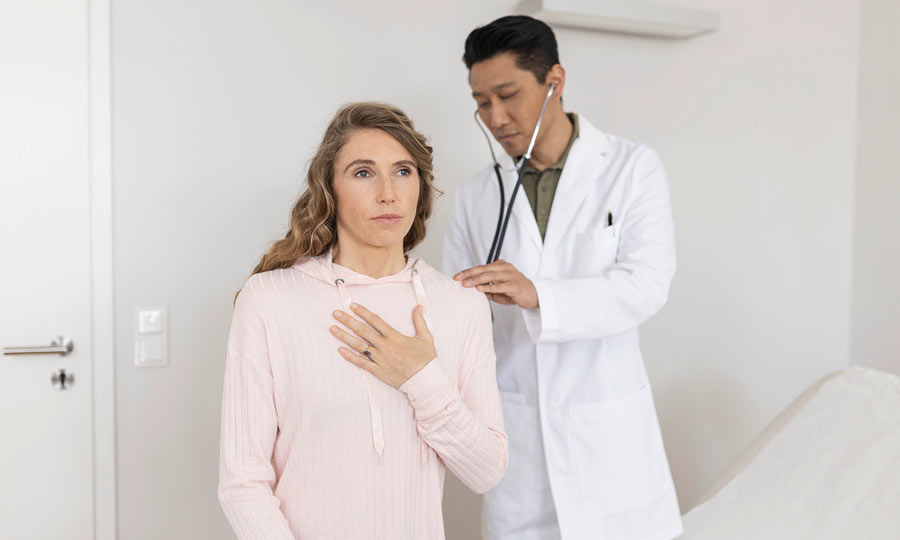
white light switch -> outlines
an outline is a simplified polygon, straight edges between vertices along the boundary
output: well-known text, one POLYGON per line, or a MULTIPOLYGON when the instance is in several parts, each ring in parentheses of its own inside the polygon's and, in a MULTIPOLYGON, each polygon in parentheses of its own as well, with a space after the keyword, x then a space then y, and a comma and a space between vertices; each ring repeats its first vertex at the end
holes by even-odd
POLYGON ((168 365, 167 348, 167 315, 165 306, 143 306, 135 309, 134 343, 135 347, 134 360, 136 367, 159 367, 168 365))
POLYGON ((138 342, 137 357, 139 365, 158 364, 164 361, 164 355, 162 345, 162 341, 159 337, 155 339, 146 339, 138 342))
POLYGON ((150 310, 138 310, 138 333, 143 335, 158 334, 162 333, 163 329, 163 314, 161 309, 152 309, 150 310))

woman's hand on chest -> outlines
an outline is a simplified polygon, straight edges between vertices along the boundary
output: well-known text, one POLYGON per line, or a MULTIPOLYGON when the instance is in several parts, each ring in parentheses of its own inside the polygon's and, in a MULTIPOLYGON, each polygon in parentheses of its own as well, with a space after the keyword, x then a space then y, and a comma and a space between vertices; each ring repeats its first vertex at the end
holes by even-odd
POLYGON ((402 334, 386 323, 380 317, 358 304, 351 304, 351 310, 366 323, 343 311, 335 311, 333 317, 351 329, 352 334, 334 325, 330 329, 333 335, 345 343, 350 348, 342 347, 338 349, 344 358, 359 367, 368 371, 389 385, 398 388, 423 368, 437 356, 433 337, 425 322, 423 305, 416 306, 412 314, 416 335, 411 337, 402 334))

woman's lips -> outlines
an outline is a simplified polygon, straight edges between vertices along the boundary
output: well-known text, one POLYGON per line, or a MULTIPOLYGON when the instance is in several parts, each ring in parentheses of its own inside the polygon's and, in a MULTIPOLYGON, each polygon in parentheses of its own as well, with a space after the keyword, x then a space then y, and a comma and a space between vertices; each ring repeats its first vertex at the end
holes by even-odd
POLYGON ((399 216, 391 214, 386 214, 372 218, 372 220, 382 224, 389 225, 395 224, 399 222, 402 218, 399 216))

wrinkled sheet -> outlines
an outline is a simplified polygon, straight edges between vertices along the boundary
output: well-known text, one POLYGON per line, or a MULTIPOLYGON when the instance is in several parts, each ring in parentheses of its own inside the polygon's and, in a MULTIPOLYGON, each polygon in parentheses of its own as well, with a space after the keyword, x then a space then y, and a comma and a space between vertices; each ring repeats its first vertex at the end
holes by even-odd
POLYGON ((685 540, 798 539, 837 540, 900 540, 900 376, 861 367, 853 367, 826 382, 747 467, 713 497, 684 515, 685 540))

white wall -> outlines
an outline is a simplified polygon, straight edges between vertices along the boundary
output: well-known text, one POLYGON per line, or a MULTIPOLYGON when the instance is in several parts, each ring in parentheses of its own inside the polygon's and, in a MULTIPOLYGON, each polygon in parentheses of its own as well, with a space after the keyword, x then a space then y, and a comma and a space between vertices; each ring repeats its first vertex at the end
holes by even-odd
MULTIPOLYGON (((270 241, 282 234, 306 163, 334 109, 347 100, 380 99, 402 106, 434 143, 439 186, 446 190, 420 255, 437 264, 453 186, 486 163, 488 152, 470 117, 473 108, 460 55, 467 31, 512 9, 516 1, 435 3, 393 2, 390 8, 365 2, 305 3, 287 0, 158 2, 119 0, 113 3, 113 64, 119 507, 120 539, 231 538, 216 499, 218 421, 225 342, 233 294, 270 241), (137 304, 168 305, 171 366, 140 371, 132 365, 131 312, 137 304)), ((569 73, 565 104, 608 131, 650 143, 660 151, 668 167, 675 206, 680 265, 668 308, 646 327, 643 344, 675 476, 684 509, 795 394, 821 374, 847 365, 849 345, 851 206, 857 73, 857 2, 696 0, 683 2, 722 10, 722 31, 690 42, 663 42, 558 29, 562 60, 569 73)), ((448 540, 476 537, 478 500, 452 482, 446 498, 448 540)))
POLYGON ((852 358, 855 363, 900 373, 900 240, 900 174, 897 167, 897 154, 900 147, 900 65, 896 56, 900 48, 900 4, 892 0, 862 0, 861 20, 858 161, 855 200, 855 214, 853 284, 852 358))

